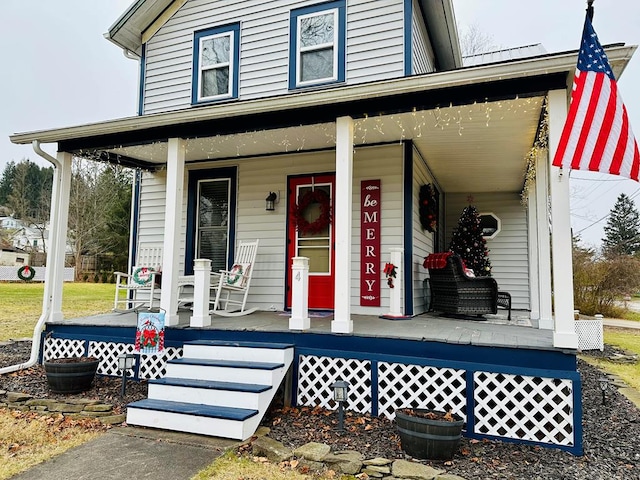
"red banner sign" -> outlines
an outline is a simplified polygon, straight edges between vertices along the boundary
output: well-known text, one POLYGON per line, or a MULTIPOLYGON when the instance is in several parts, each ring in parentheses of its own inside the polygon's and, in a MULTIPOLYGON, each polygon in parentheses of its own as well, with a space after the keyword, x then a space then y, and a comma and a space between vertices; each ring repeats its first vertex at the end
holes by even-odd
POLYGON ((380 282, 381 276, 380 267, 381 263, 380 250, 381 243, 380 239, 381 191, 381 180, 363 180, 361 184, 361 218, 360 222, 361 232, 361 242, 360 263, 361 267, 360 284, 360 306, 380 306, 380 282))

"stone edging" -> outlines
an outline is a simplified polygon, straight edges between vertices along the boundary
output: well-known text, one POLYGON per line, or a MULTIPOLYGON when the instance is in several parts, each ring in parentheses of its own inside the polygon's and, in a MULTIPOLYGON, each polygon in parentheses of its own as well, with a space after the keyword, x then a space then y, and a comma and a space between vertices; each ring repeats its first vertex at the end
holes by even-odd
POLYGON ((435 480, 465 480, 463 477, 452 475, 423 464, 401 459, 392 460, 383 458, 364 459, 360 452, 349 450, 331 453, 331 447, 327 444, 312 442, 293 450, 286 447, 282 443, 268 437, 264 431, 258 431, 256 439, 251 442, 253 456, 266 457, 271 463, 278 463, 290 461, 294 458, 298 460, 298 467, 304 467, 313 472, 321 472, 329 469, 347 475, 352 475, 359 479, 368 479, 377 478, 389 480, 396 479, 435 480))
POLYGON ((7 408, 22 411, 32 411, 43 414, 60 414, 73 418, 91 418, 98 419, 104 424, 111 425, 123 423, 126 418, 126 414, 113 414, 113 405, 101 403, 97 400, 73 399, 66 401, 56 399, 44 398, 36 398, 28 394, 17 392, 7 392, 0 389, 0 408, 7 408))

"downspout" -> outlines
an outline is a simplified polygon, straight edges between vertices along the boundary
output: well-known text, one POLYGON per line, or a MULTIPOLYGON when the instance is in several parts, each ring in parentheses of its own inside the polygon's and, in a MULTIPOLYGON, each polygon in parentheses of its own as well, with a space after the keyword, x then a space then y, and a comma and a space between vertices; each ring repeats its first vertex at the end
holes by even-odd
MULTIPOLYGON (((37 363, 41 344, 42 331, 46 322, 50 315, 52 300, 50 291, 53 283, 53 268, 48 267, 47 272, 43 297, 43 302, 42 313, 34 328, 32 340, 32 345, 30 357, 26 362, 6 367, 0 368, 0 375, 32 367, 37 363)), ((57 159, 41 149, 39 140, 34 140, 32 144, 34 151, 42 158, 53 164, 54 168, 50 214, 50 226, 58 218, 60 189, 59 185, 61 178, 61 164, 57 159)), ((57 242, 56 235, 50 235, 53 243, 57 242)), ((50 252, 55 251, 50 243, 50 252)))

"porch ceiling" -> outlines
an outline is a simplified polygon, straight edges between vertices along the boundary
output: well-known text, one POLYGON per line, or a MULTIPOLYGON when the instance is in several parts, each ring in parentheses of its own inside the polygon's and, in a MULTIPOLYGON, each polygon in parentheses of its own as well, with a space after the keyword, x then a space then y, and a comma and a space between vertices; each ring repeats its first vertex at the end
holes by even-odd
MULTIPOLYGON (((401 113, 361 118, 354 123, 354 144, 359 146, 398 142, 411 139, 424 158, 442 188, 448 192, 519 192, 523 185, 526 163, 525 156, 534 142, 544 98, 540 96, 401 113)), ((322 123, 287 128, 187 139, 186 162, 227 159, 335 148, 335 123, 322 123)), ((111 153, 151 163, 165 164, 167 156, 167 142, 155 142, 150 144, 120 147, 107 150, 111 153)))

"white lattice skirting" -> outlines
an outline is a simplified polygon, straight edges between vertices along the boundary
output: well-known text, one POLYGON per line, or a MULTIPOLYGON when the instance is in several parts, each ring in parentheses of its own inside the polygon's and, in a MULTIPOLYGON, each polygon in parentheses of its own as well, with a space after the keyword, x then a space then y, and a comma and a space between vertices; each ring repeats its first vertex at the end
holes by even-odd
MULTIPOLYGON (((43 359, 46 361, 54 358, 89 355, 100 359, 97 373, 102 375, 115 376, 122 375, 118 368, 118 356, 127 353, 135 353, 135 347, 133 343, 123 343, 88 341, 88 354, 86 350, 87 341, 55 338, 47 338, 45 341, 43 359)), ((164 376, 167 361, 182 356, 182 349, 169 347, 157 354, 142 354, 135 360, 141 364, 135 364, 129 373, 130 376, 134 376, 134 372, 138 371, 138 378, 145 379, 160 378, 164 376)))
POLYGON ((372 399, 377 398, 377 413, 392 419, 395 415, 395 409, 407 407, 451 410, 465 418, 475 434, 530 441, 570 447, 574 445, 574 423, 573 380, 477 371, 473 372, 473 392, 472 405, 467 402, 467 370, 399 363, 392 363, 308 355, 299 355, 297 402, 303 406, 321 406, 331 409, 336 409, 330 385, 341 378, 350 384, 348 409, 366 413, 372 413, 372 399), (377 384, 373 384, 372 368, 377 374, 377 384), (474 419, 467 418, 471 411, 474 419))
POLYGON ((593 350, 598 350, 603 351, 604 346, 603 337, 603 323, 601 319, 595 319, 591 320, 575 320, 575 330, 578 337, 578 348, 580 351, 593 350))

